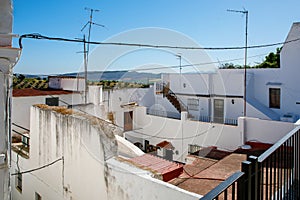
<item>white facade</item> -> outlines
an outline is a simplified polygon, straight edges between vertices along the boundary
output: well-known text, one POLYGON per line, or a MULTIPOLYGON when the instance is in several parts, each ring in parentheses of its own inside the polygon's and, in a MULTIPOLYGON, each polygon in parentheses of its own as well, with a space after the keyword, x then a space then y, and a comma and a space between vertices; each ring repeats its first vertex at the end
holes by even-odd
MULTIPOLYGON (((31 110, 31 122, 30 155, 29 160, 20 156, 17 165, 17 154, 13 153, 13 173, 19 167, 21 172, 47 165, 53 161, 57 162, 42 169, 22 174, 22 190, 17 189, 15 179, 12 179, 12 183, 13 199, 33 199, 36 193, 40 195, 43 199, 52 199, 63 200, 76 199, 80 200, 91 199, 161 199, 169 198, 176 199, 198 199, 202 196, 181 189, 169 184, 154 178, 151 172, 140 169, 117 158, 120 151, 115 135, 122 135, 122 130, 109 123, 91 116, 78 113, 66 109, 43 106, 34 106, 31 110)), ((121 143, 126 146, 126 141, 121 143)))
MULTIPOLYGON (((300 115, 300 92, 297 75, 300 72, 299 67, 300 59, 299 55, 300 47, 300 40, 294 40, 300 37, 300 23, 294 23, 288 35, 286 41, 293 41, 288 43, 284 44, 280 54, 280 68, 268 69, 247 69, 246 82, 247 101, 246 106, 246 117, 253 117, 262 119, 277 120, 282 120, 295 122, 300 115), (270 105, 270 89, 276 89, 280 90, 278 107, 274 107, 270 105)), ((237 120, 237 118, 244 115, 244 69, 220 69, 215 72, 201 73, 167 74, 163 74, 162 79, 165 85, 168 85, 171 90, 187 107, 193 108, 188 110, 191 118, 201 120, 204 118, 209 118, 209 121, 214 121, 215 115, 215 100, 219 100, 223 101, 223 122, 226 123, 232 120, 237 120), (195 105, 188 105, 192 102, 195 102, 195 105)), ((153 92, 154 96, 152 102, 148 102, 146 106, 150 109, 157 104, 167 113, 179 112, 174 109, 167 99, 161 94, 156 94, 153 92)))
POLYGON ((55 76, 50 76, 48 77, 49 81, 49 88, 56 89, 66 90, 71 91, 84 91, 85 89, 85 79, 80 77, 73 77, 55 76))
POLYGON ((82 97, 80 93, 71 93, 69 94, 52 95, 34 96, 27 96, 13 97, 12 100, 12 122, 27 129, 31 128, 30 127, 30 108, 32 105, 39 104, 46 104, 46 99, 49 98, 58 98, 58 105, 61 106, 65 106, 82 103, 82 97))
MULTIPOLYGON (((256 118, 248 118, 239 117, 237 126, 227 125, 215 123, 210 123, 190 120, 186 119, 186 113, 182 111, 182 119, 174 119, 150 115, 146 115, 146 107, 137 107, 132 109, 133 111, 133 130, 125 132, 125 136, 130 142, 134 143, 138 142, 144 145, 146 139, 151 145, 155 145, 165 140, 169 142, 174 146, 173 153, 173 159, 182 162, 186 162, 185 158, 188 154, 188 145, 196 145, 202 147, 209 147, 213 146, 219 149, 231 152, 241 147, 247 141, 252 141, 272 144, 276 142, 296 126, 292 123, 267 120, 263 120, 256 118)), ((123 127, 124 119, 117 121, 119 126, 123 127)))
POLYGON ((10 125, 11 121, 10 120, 11 112, 10 108, 11 102, 11 82, 12 69, 15 64, 20 53, 20 49, 14 48, 12 46, 12 23, 13 19, 12 14, 12 2, 9 0, 1 0, 0 3, 0 68, 0 131, 0 199, 6 200, 10 200, 10 180, 9 176, 10 158, 10 125))

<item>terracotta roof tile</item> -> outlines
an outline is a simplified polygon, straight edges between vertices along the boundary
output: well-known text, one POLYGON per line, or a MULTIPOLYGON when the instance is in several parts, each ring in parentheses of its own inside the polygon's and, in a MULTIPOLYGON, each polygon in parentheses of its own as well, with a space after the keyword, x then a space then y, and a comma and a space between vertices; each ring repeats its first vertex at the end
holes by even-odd
POLYGON ((68 94, 77 93, 77 92, 61 90, 54 90, 50 89, 44 90, 39 90, 30 88, 26 88, 24 89, 13 89, 13 97, 18 97, 35 96, 40 96, 55 95, 59 95, 68 94))
POLYGON ((164 181, 168 181, 179 176, 183 171, 183 166, 184 165, 173 162, 164 159, 159 157, 148 154, 144 154, 144 155, 129 159, 129 161, 137 166, 139 166, 142 168, 147 169, 156 173, 162 176, 164 181))

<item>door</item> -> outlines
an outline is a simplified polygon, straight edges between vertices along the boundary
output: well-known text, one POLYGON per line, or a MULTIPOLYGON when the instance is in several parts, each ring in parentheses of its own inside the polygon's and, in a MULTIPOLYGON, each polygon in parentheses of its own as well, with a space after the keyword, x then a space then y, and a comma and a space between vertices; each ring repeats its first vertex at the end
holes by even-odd
POLYGON ((128 111, 130 112, 124 112, 124 131, 128 131, 133 130, 133 111, 128 111))
POLYGON ((216 123, 224 123, 224 100, 222 99, 214 99, 214 120, 212 120, 216 123))

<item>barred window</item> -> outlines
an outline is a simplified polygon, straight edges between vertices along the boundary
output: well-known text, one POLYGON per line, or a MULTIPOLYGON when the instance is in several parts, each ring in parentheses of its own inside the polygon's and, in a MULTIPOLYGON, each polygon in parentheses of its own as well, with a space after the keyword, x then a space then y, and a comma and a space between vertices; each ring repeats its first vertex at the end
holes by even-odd
POLYGON ((20 174, 19 172, 19 171, 16 170, 16 172, 17 174, 18 172, 19 174, 16 175, 15 184, 17 189, 21 192, 22 192, 22 174, 20 174))
POLYGON ((194 99, 192 98, 187 100, 187 105, 189 110, 193 110, 198 111, 199 109, 199 99, 194 99))

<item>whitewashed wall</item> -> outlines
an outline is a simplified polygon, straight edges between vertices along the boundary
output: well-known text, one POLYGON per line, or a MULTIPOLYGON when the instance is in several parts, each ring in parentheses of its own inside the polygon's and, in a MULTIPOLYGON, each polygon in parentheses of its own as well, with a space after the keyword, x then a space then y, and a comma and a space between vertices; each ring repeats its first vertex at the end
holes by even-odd
POLYGON ((75 78, 69 77, 71 78, 61 77, 49 77, 49 88, 58 89, 66 90, 71 91, 84 91, 85 89, 85 80, 82 78, 75 78))
POLYGON ((214 146, 224 150, 234 150, 242 145, 242 131, 241 127, 235 126, 230 126, 221 124, 207 123, 197 121, 183 120, 179 120, 155 116, 149 115, 145 115, 145 108, 141 107, 137 107, 134 111, 133 115, 134 117, 134 131, 126 132, 125 137, 133 143, 138 142, 144 144, 144 140, 149 140, 151 145, 155 145, 165 140, 170 141, 175 148, 173 158, 176 160, 184 162, 185 158, 188 153, 188 144, 196 144, 203 147, 214 146))
POLYGON ((181 199, 188 200, 199 199, 203 196, 193 193, 187 191, 165 182, 152 178, 151 174, 147 171, 136 168, 134 168, 126 163, 114 159, 110 159, 108 162, 108 192, 108 199, 113 200, 127 200, 154 199, 158 200, 165 199, 170 199, 181 200, 181 199))
POLYGON ((170 141, 175 148, 173 156, 174 160, 185 162, 185 158, 188 153, 188 144, 195 144, 204 147, 215 146, 222 150, 233 151, 237 149, 247 141, 254 141, 273 144, 294 128, 294 124, 291 123, 267 120, 263 120, 256 118, 248 118, 248 116, 244 122, 243 117, 238 118, 238 126, 234 126, 212 123, 206 123, 197 121, 185 120, 183 119, 179 120, 149 115, 145 115, 146 108, 140 107, 135 108, 133 113, 134 119, 133 123, 134 125, 133 131, 125 132, 125 137, 133 143, 138 142, 142 143, 144 146, 144 141, 149 140, 150 144, 155 145, 165 140, 170 141))
MULTIPOLYGON (((13 193, 14 199, 32 199, 36 191, 45 199, 107 199, 107 195, 106 191, 107 183, 105 179, 105 160, 117 154, 116 140, 112 136, 119 131, 115 127, 95 118, 82 115, 78 115, 60 114, 69 111, 61 110, 55 111, 36 107, 32 107, 31 112, 31 121, 36 122, 31 124, 30 145, 30 159, 20 161, 21 170, 25 170, 34 168, 45 165, 63 156, 64 161, 60 161, 49 167, 23 176, 23 190, 21 195, 15 188, 13 184, 13 193)), ((16 163, 16 157, 14 157, 14 163, 16 163)), ((14 165, 13 170, 17 167, 14 165)))
POLYGON ((19 166, 16 165, 17 161, 16 153, 13 152, 12 173, 19 167, 23 171, 46 165, 55 160, 63 157, 63 162, 62 160, 46 168, 23 175, 23 189, 21 194, 16 188, 15 179, 12 182, 13 199, 18 200, 33 199, 36 192, 40 194, 43 199, 51 199, 64 200, 75 199, 79 200, 92 199, 134 199, 138 200, 143 198, 148 199, 161 199, 164 197, 172 197, 175 199, 199 199, 200 196, 183 190, 169 184, 152 178, 152 172, 137 169, 137 168, 124 163, 115 158, 118 150, 117 142, 114 136, 120 134, 121 130, 115 126, 91 116, 77 113, 70 114, 71 111, 63 108, 54 108, 35 106, 31 108, 31 121, 36 123, 31 123, 30 154, 30 158, 26 159, 19 157, 19 166))
POLYGON ((292 123, 276 121, 265 120, 261 120, 257 118, 251 118, 247 117, 245 123, 246 130, 245 139, 246 141, 250 141, 266 143, 274 144, 275 143, 289 132, 295 128, 294 124, 292 123))
POLYGON ((46 98, 58 97, 60 98, 58 99, 63 101, 59 101, 59 105, 62 106, 68 106, 64 102, 68 103, 70 105, 75 104, 79 104, 83 101, 82 100, 81 94, 77 93, 79 94, 74 93, 74 94, 61 95, 43 96, 39 96, 19 97, 13 97, 12 100, 12 122, 17 124, 25 128, 29 129, 30 125, 30 108, 32 105, 39 104, 45 104, 46 98))

